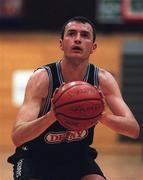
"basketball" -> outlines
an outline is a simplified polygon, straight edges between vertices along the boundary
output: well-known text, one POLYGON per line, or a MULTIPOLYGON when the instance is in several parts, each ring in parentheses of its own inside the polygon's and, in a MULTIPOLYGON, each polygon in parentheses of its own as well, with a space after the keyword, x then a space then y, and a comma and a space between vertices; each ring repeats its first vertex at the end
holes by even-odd
POLYGON ((82 81, 72 81, 74 82, 67 83, 59 87, 55 92, 53 96, 53 109, 55 113, 55 115, 60 124, 66 128, 72 130, 80 130, 87 129, 93 126, 97 123, 99 118, 100 118, 102 113, 104 109, 104 104, 103 97, 97 87, 93 86, 90 84, 86 82, 82 81))

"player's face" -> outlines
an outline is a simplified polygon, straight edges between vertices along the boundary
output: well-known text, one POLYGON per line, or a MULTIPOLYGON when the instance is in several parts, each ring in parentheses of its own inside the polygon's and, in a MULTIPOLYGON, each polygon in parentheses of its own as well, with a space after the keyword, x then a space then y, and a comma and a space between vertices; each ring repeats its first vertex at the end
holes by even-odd
POLYGON ((86 59, 86 61, 96 48, 96 43, 93 43, 93 30, 90 24, 86 23, 82 23, 73 21, 73 22, 68 23, 65 28, 65 31, 64 35, 63 40, 60 40, 60 46, 63 51, 64 51, 64 56, 65 58, 74 59, 86 59))

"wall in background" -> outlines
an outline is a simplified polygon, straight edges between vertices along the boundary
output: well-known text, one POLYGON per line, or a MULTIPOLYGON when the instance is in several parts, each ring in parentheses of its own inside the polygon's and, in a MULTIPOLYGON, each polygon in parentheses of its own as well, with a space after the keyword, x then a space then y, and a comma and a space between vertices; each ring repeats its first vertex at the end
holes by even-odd
MULTIPOLYGON (((10 135, 11 134, 12 126, 15 120, 16 114, 19 108, 13 104, 12 99, 12 81, 13 73, 18 70, 33 70, 42 65, 47 63, 52 62, 62 57, 62 53, 59 49, 59 37, 57 34, 53 34, 45 33, 46 34, 32 33, 23 34, 21 33, 6 34, 0 33, 0 57, 1 61, 0 72, 0 92, 1 96, 0 101, 0 119, 1 123, 0 130, 2 136, 0 136, 0 145, 12 146, 12 143, 10 135)), ((91 57, 90 62, 94 63, 101 67, 106 69, 112 73, 115 77, 120 85, 121 75, 120 77, 121 65, 121 52, 122 46, 124 39, 131 38, 139 39, 143 38, 142 35, 135 36, 127 34, 123 35, 121 34, 117 34, 106 36, 102 34, 97 34, 97 49, 95 53, 91 57)), ((112 145, 117 142, 117 134, 111 130, 105 127, 98 125, 95 132, 96 136, 95 141, 96 146, 101 146, 105 145, 111 146, 111 140, 113 143, 112 145)))

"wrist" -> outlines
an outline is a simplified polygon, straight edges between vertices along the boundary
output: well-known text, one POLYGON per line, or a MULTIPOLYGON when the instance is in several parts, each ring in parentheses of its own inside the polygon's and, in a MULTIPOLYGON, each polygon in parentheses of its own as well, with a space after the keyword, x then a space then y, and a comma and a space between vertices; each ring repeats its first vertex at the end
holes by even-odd
POLYGON ((106 121, 107 123, 107 113, 105 112, 104 111, 99 119, 100 122, 104 124, 106 121))
POLYGON ((55 119, 57 119, 53 110, 50 110, 46 115, 48 119, 49 119, 54 122, 57 120, 55 119))

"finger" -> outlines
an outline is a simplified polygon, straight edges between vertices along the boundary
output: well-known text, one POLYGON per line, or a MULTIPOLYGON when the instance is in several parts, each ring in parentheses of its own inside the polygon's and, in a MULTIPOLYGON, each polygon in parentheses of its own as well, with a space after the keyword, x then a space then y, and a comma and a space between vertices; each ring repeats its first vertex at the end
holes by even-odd
POLYGON ((59 88, 56 88, 53 94, 53 96, 58 92, 59 88))
POLYGON ((64 86, 66 83, 64 81, 61 86, 64 86))

